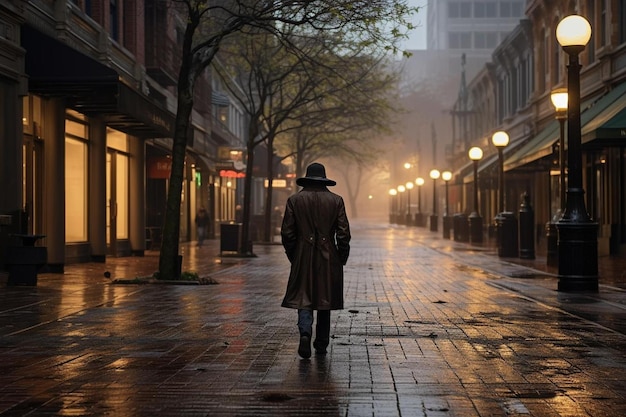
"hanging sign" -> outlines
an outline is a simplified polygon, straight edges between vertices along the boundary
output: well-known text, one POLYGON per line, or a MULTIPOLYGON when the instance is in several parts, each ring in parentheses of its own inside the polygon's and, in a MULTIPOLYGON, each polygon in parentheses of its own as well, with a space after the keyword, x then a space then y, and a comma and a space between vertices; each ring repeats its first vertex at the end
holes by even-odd
POLYGON ((169 179, 171 175, 171 165, 172 167, 171 159, 166 157, 149 157, 147 163, 147 178, 154 179, 169 179))

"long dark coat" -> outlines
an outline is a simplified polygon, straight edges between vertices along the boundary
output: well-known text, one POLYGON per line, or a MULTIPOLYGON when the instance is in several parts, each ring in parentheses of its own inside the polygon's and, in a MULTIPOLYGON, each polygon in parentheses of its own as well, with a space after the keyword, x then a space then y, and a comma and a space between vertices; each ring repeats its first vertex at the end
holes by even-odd
POLYGON ((288 199, 285 211, 281 230, 282 244, 291 263, 291 268, 286 293, 281 306, 288 308, 318 310, 343 309, 343 267, 346 263, 349 255, 350 229, 342 197, 329 191, 325 186, 313 186, 309 185, 288 199))

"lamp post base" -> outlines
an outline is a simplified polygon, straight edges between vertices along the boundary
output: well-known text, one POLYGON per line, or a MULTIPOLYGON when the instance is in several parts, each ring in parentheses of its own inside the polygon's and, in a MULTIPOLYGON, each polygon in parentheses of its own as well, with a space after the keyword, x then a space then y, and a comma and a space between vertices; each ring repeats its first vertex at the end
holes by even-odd
POLYGON ((438 216, 436 215, 431 215, 430 218, 430 231, 432 231, 434 232, 438 231, 438 216))
POLYGON ((474 244, 483 242, 483 220, 481 216, 476 212, 472 212, 468 217, 469 227, 470 243, 474 244))
POLYGON ((594 222, 576 222, 559 220, 556 224, 558 232, 558 291, 569 292, 598 292, 598 265, 597 232, 598 224, 594 222))

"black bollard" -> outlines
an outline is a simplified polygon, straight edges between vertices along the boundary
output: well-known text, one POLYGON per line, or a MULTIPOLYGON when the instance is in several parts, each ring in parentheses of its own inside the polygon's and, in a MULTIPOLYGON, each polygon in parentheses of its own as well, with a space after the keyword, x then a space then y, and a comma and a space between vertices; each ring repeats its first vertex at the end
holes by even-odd
POLYGON ((449 216, 444 214, 443 219, 443 238, 448 239, 450 239, 451 235, 452 223, 452 218, 449 216))
POLYGON ((453 237, 454 241, 463 242, 469 242, 469 228, 467 216, 463 213, 457 213, 453 215, 453 237))
POLYGON ((546 233, 547 250, 546 257, 546 265, 553 267, 558 267, 558 232, 556 226, 556 224, 560 217, 560 209, 551 221, 547 222, 545 227, 546 233))
POLYGON ((501 212, 495 217, 496 225, 497 246, 498 257, 519 257, 518 226, 518 220, 513 212, 501 212))
POLYGON ((519 225, 519 236, 520 246, 519 257, 523 259, 535 259, 534 222, 534 212, 530 203, 530 197, 528 193, 524 193, 522 202, 520 206, 519 215, 520 220, 519 225))

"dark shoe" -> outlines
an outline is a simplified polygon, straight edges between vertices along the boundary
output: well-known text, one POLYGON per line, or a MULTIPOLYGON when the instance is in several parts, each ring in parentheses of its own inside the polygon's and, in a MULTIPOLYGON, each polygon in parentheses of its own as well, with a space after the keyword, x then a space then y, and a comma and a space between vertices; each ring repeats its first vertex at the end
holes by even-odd
POLYGON ((313 344, 316 354, 320 355, 324 355, 327 353, 327 349, 328 343, 318 342, 318 340, 316 340, 313 344))
POLYGON ((299 344, 298 353, 302 358, 307 359, 311 357, 311 349, 310 336, 305 334, 304 334, 300 336, 300 340, 299 344))

